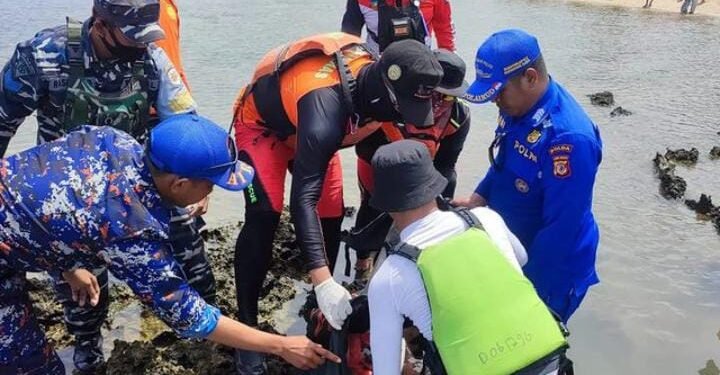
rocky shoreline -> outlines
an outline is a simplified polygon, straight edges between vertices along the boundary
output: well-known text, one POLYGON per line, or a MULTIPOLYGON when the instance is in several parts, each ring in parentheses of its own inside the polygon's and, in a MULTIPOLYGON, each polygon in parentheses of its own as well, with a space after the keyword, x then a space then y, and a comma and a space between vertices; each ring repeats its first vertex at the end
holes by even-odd
MULTIPOLYGON (((205 341, 180 339, 174 334, 148 310, 144 308, 137 322, 126 322, 139 327, 141 339, 130 342, 115 340, 114 347, 107 360, 106 367, 97 373, 112 375, 183 375, 187 374, 216 375, 234 373, 232 351, 226 347, 205 341)), ((295 231, 284 213, 273 246, 273 262, 261 293, 262 298, 259 307, 259 323, 262 331, 277 332, 274 314, 296 296, 296 281, 307 281, 298 249, 295 244, 295 231)), ((241 227, 239 223, 208 230, 205 234, 207 250, 217 283, 217 305, 225 315, 234 316, 236 312, 233 259, 236 239, 241 227)), ((73 338, 66 331, 63 322, 62 306, 55 299, 51 284, 48 280, 30 279, 30 290, 32 301, 39 320, 56 349, 60 350, 73 345, 73 338)), ((111 286, 111 300, 110 313, 105 325, 106 330, 117 328, 113 321, 119 312, 134 304, 138 304, 130 289, 123 285, 115 284, 111 286)), ((268 357, 268 374, 295 374, 300 372, 274 357, 268 357)))

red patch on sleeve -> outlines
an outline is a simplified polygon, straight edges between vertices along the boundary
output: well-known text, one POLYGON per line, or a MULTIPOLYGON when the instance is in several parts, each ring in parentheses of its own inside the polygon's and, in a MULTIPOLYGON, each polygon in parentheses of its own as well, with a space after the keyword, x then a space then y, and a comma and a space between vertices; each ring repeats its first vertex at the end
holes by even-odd
POLYGON ((553 158, 553 173, 555 177, 563 179, 571 176, 571 168, 569 160, 569 156, 557 156, 553 158))

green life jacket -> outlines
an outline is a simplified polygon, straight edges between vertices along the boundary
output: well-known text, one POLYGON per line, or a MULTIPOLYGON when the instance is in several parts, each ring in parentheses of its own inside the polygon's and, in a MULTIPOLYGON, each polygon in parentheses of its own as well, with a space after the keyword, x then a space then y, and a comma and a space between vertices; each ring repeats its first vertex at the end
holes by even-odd
POLYGON ((456 213, 468 224, 469 229, 438 244, 422 249, 403 243, 398 244, 390 253, 400 255, 416 262, 428 295, 432 316, 433 340, 448 374, 478 374, 501 375, 513 374, 540 360, 563 351, 568 346, 563 332, 549 310, 539 297, 530 281, 513 267, 491 240, 476 217, 468 209, 454 209, 456 213))
POLYGON ((101 92, 96 89, 92 78, 85 76, 84 53, 82 43, 82 23, 78 21, 67 18, 67 52, 69 67, 68 82, 64 107, 64 118, 62 126, 62 131, 67 132, 81 125, 111 126, 126 132, 135 137, 143 135, 147 128, 150 115, 150 107, 148 101, 148 81, 145 71, 145 61, 141 59, 133 62, 132 76, 131 80, 121 92, 107 93, 101 92))

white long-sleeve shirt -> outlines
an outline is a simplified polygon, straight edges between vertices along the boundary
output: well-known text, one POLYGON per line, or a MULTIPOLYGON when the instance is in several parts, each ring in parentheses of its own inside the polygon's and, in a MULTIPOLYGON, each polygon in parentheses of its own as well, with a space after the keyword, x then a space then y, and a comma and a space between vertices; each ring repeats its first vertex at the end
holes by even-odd
MULTIPOLYGON (((398 255, 389 255, 371 279, 368 293, 370 314, 370 334, 373 363, 373 373, 377 375, 399 374, 402 366, 402 328, 405 316, 410 318, 423 336, 432 341, 431 313, 427 294, 420 273, 415 262, 398 255)), ((400 234, 401 241, 422 249, 439 243, 466 230, 468 225, 454 212, 437 211, 407 226, 400 234)), ((489 208, 481 207, 472 210, 482 224, 489 237, 518 272, 522 273, 521 266, 526 263, 527 257, 524 247, 508 228, 500 216, 489 208)))

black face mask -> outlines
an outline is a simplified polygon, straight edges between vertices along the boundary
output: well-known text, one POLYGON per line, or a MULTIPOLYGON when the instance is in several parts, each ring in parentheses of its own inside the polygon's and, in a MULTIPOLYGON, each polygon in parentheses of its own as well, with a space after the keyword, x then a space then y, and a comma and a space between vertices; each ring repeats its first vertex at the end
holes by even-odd
POLYGON ((381 74, 379 70, 379 64, 375 63, 365 70, 359 80, 362 88, 362 113, 364 117, 379 121, 389 121, 398 122, 402 121, 402 117, 400 113, 396 111, 388 93, 387 89, 383 83, 381 74))
POLYGON ((374 120, 381 121, 386 121, 401 122, 402 118, 401 114, 397 111, 395 109, 387 93, 375 98, 373 103, 372 101, 368 106, 368 111, 370 115, 374 120))
POLYGON ((139 48, 124 46, 115 35, 113 30, 113 26, 104 23, 106 30, 108 30, 107 34, 112 43, 109 43, 103 39, 106 48, 110 53, 114 59, 117 59, 123 62, 133 62, 142 59, 147 51, 146 47, 139 48))

